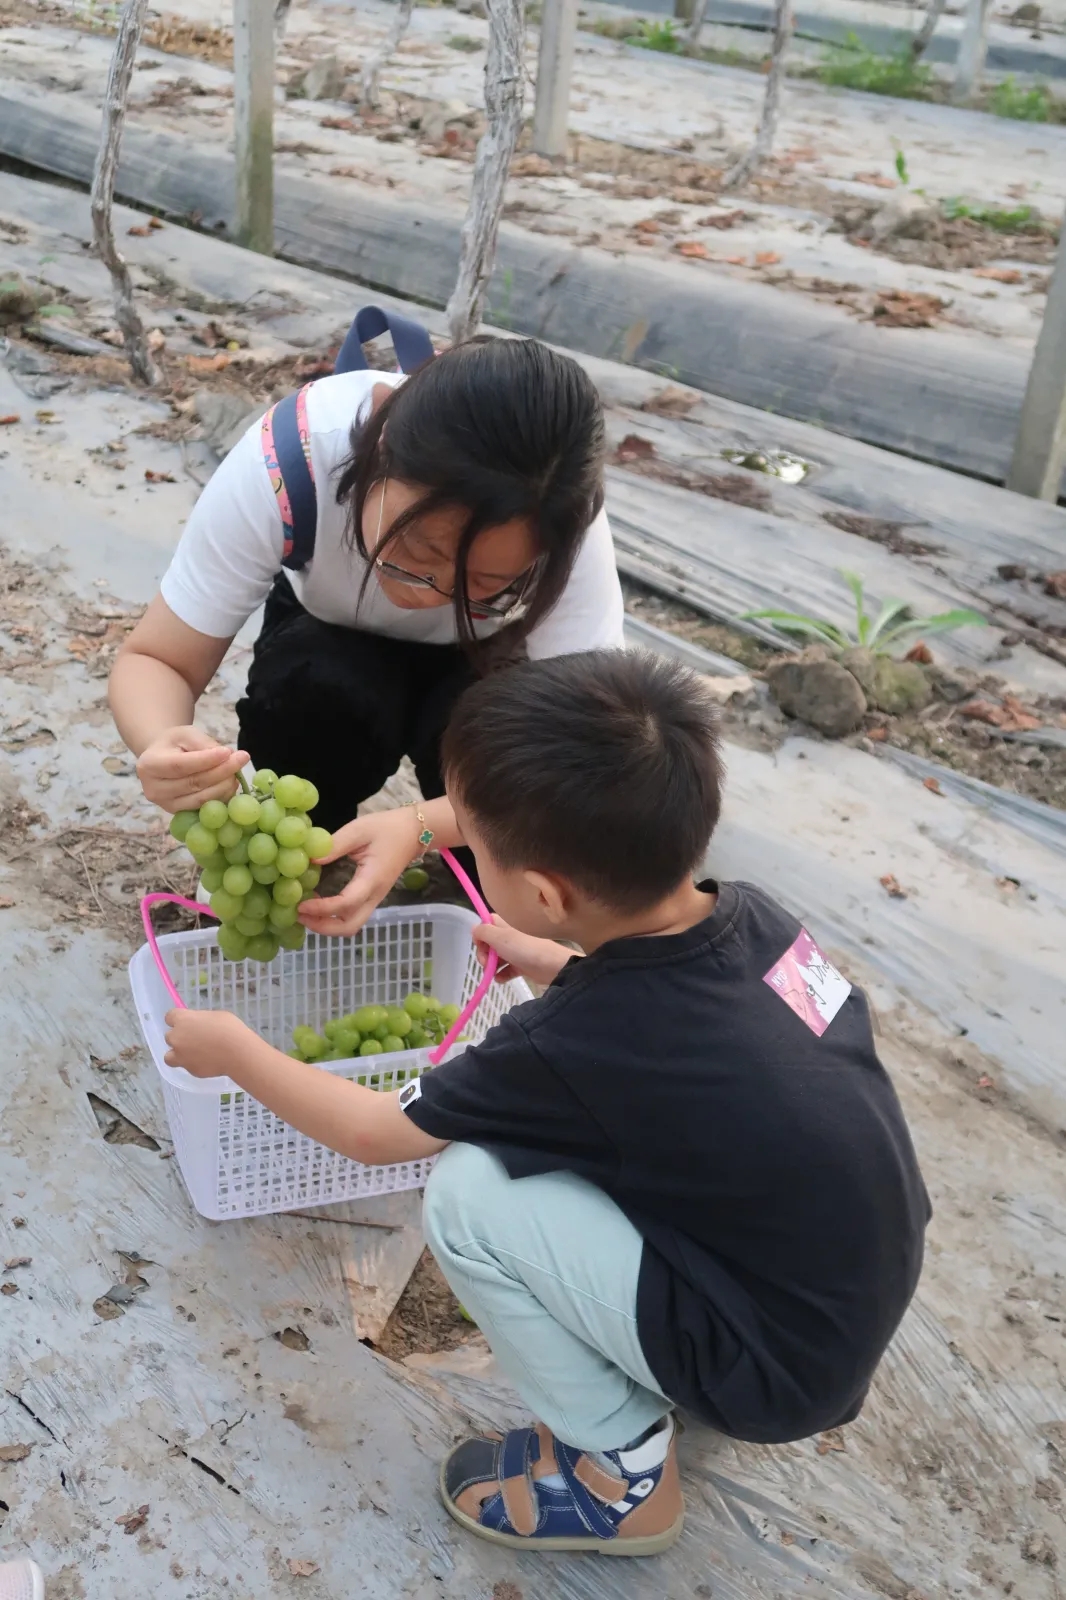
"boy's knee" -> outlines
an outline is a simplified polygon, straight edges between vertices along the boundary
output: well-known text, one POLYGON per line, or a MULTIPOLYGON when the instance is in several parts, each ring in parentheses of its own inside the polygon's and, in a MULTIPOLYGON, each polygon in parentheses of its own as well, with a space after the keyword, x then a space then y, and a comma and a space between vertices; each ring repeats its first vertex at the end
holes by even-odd
POLYGON ((493 1192, 511 1181, 501 1163, 493 1156, 478 1146, 453 1142, 437 1159, 426 1186, 423 1210, 423 1230, 428 1244, 435 1253, 466 1242, 483 1227, 485 1215, 493 1210, 493 1192))

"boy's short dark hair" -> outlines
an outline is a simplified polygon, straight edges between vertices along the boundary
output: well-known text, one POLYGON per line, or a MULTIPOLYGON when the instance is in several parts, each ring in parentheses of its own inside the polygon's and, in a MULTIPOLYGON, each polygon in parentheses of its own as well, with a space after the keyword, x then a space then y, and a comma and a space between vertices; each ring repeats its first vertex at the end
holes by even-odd
POLYGON ((719 816, 722 772, 715 707, 696 673, 673 661, 641 651, 601 650, 510 666, 475 683, 459 700, 443 740, 442 764, 449 787, 476 823, 494 860, 502 867, 557 872, 595 900, 619 910, 637 911, 666 897, 698 867, 719 816))

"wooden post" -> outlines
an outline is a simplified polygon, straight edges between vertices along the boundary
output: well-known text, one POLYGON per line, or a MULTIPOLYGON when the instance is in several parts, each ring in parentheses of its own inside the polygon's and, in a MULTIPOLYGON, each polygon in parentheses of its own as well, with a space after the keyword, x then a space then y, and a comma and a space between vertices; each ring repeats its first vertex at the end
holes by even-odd
POLYGON ((694 0, 685 45, 685 53, 691 56, 698 55, 700 38, 703 29, 708 0, 694 0))
POLYGON ((533 148, 536 153, 554 160, 565 160, 568 154, 568 116, 577 23, 578 0, 544 0, 541 20, 533 129, 533 148))
POLYGON ((969 99, 977 86, 983 73, 987 53, 989 24, 991 11, 990 0, 968 0, 962 36, 959 43, 952 97, 956 103, 963 103, 969 99))
POLYGON ((414 0, 398 0, 397 13, 386 41, 381 49, 367 57, 362 68, 360 83, 360 104, 367 109, 376 109, 380 100, 380 71, 397 49, 410 24, 414 0))
POLYGON ((929 0, 926 14, 921 27, 912 39, 910 47, 911 60, 917 61, 921 59, 931 41, 946 5, 946 0, 929 0))
POLYGON ((760 123, 753 143, 749 149, 723 176, 721 187, 723 191, 736 187, 746 182, 772 151, 778 116, 781 84, 783 80, 786 59, 793 32, 793 0, 775 0, 773 40, 760 123))
POLYGON ((456 284, 445 311, 454 344, 469 338, 477 331, 495 258, 497 236, 509 169, 521 129, 524 82, 524 0, 487 0, 489 37, 485 74, 486 129, 478 144, 468 207, 462 228, 460 262, 456 284))
POLYGON ((234 0, 234 107, 236 179, 236 237, 240 244, 265 254, 273 254, 273 147, 275 0, 234 0))
POLYGON ((1066 460, 1066 227, 1064 223, 1050 285, 1043 321, 1030 372, 1007 485, 1012 490, 1052 502, 1057 501, 1066 460))
POLYGON ((127 263, 116 246, 113 229, 112 208, 117 166, 134 63, 147 12, 147 0, 128 0, 121 15, 105 91, 100 143, 94 169, 91 196, 91 216, 96 252, 108 270, 112 284, 116 322, 123 337, 126 353, 136 379, 151 387, 159 385, 163 378, 149 351, 144 328, 133 301, 133 286, 127 263))

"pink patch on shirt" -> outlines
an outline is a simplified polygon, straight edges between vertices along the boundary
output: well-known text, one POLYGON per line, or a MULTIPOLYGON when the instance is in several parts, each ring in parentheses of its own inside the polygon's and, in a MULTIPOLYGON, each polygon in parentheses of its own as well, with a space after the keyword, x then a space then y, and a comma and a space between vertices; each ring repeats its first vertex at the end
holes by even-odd
POLYGON ((851 992, 852 986, 830 963, 806 931, 802 929, 794 943, 765 975, 763 981, 769 985, 817 1036, 823 1035, 851 992))

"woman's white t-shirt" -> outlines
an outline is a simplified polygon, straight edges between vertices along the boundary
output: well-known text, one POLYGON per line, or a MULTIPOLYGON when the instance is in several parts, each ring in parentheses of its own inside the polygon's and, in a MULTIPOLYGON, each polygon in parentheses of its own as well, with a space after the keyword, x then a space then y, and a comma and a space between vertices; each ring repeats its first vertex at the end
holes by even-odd
MULTIPOLYGON (((370 371, 336 375, 313 383, 306 404, 317 498, 317 528, 314 558, 298 573, 282 568, 284 526, 262 453, 259 422, 248 429, 205 488, 188 521, 161 586, 162 598, 178 618, 196 631, 217 638, 231 638, 266 598, 278 572, 283 570, 303 608, 318 619, 396 638, 433 643, 453 643, 457 637, 452 606, 407 610, 391 605, 372 576, 361 604, 358 598, 368 563, 345 543, 345 511, 335 498, 336 472, 349 453, 352 421, 366 414, 374 384, 403 382, 402 376, 370 371)), ((623 643, 623 605, 608 520, 601 510, 585 536, 565 591, 551 612, 532 630, 525 644, 530 658, 539 659, 623 643)), ((478 635, 490 634, 500 623, 478 623, 478 635)))

